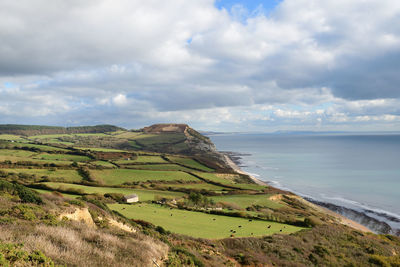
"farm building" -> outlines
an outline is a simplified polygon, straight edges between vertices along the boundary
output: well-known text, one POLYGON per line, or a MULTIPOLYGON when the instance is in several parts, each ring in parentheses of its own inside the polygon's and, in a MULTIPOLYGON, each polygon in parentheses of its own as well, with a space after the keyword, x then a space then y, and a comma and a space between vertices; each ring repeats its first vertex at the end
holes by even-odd
POLYGON ((138 195, 134 194, 130 194, 132 195, 128 195, 124 196, 124 201, 128 203, 132 203, 140 201, 139 200, 139 199, 138 195))

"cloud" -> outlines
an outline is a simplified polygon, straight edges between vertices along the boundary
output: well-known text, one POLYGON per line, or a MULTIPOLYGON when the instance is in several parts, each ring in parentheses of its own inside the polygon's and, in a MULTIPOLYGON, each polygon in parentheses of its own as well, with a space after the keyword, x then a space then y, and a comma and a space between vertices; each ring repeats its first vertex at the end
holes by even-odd
POLYGON ((232 10, 217 9, 213 0, 193 1, 173 0, 169 1, 109 0, 91 1, 17 1, 5 0, 0 3, 0 111, 4 122, 21 121, 21 118, 64 124, 65 117, 72 125, 96 122, 121 123, 125 126, 144 125, 158 120, 154 114, 164 120, 184 121, 201 127, 228 128, 252 127, 262 129, 303 125, 309 127, 321 126, 340 127, 340 123, 352 122, 354 126, 365 121, 372 123, 395 121, 399 113, 400 83, 398 72, 400 68, 400 4, 389 0, 369 0, 365 1, 345 0, 284 0, 266 14, 261 9, 249 10, 244 5, 234 5, 232 10), (211 117, 217 122, 210 124, 205 118, 211 117), (85 118, 80 118, 79 113, 85 113, 85 118))

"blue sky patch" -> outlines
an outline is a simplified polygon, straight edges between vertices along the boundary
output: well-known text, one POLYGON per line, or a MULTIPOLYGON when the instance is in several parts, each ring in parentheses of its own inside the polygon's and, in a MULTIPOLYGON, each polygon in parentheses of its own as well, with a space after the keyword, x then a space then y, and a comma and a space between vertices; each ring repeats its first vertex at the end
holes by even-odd
POLYGON ((238 4, 241 5, 250 11, 250 12, 255 10, 256 9, 261 5, 264 10, 264 12, 268 13, 276 7, 281 1, 282 0, 216 0, 215 5, 217 8, 221 9, 225 8, 226 10, 230 11, 232 7, 233 6, 238 4))

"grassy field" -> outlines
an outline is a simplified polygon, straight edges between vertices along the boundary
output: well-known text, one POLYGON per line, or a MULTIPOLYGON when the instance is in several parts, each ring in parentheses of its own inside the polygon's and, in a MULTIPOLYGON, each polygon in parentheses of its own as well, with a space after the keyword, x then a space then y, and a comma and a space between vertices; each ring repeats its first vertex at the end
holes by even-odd
POLYGON ((33 140, 38 139, 38 140, 43 139, 53 139, 63 137, 73 137, 73 135, 67 134, 52 134, 50 135, 37 135, 28 137, 28 138, 33 140))
POLYGON ((7 134, 0 134, 0 140, 18 141, 25 141, 27 140, 21 137, 22 136, 7 134))
POLYGON ((152 170, 171 171, 191 171, 193 170, 179 165, 173 164, 141 164, 139 165, 133 165, 125 166, 125 168, 133 169, 152 170))
POLYGON ((134 139, 138 137, 141 133, 137 132, 122 132, 120 133, 115 134, 112 136, 116 138, 129 139, 134 139))
POLYGON ((273 209, 278 209, 284 206, 284 205, 275 201, 270 200, 269 197, 272 196, 267 194, 263 195, 259 194, 261 195, 234 195, 220 196, 210 197, 216 202, 225 202, 234 204, 244 209, 253 205, 259 205, 265 207, 267 207, 273 209))
POLYGON ((20 147, 35 148, 45 152, 50 151, 56 151, 67 152, 68 150, 66 149, 49 146, 43 145, 32 144, 26 143, 14 143, 12 144, 16 147, 20 147))
POLYGON ((198 181, 197 178, 186 173, 178 171, 154 171, 144 170, 122 169, 116 169, 114 170, 92 170, 91 172, 97 179, 101 179, 106 185, 118 185, 122 184, 126 182, 142 182, 150 180, 171 181, 181 180, 190 181, 198 181))
POLYGON ((180 157, 172 156, 168 156, 168 159, 173 162, 181 164, 187 167, 196 169, 201 170, 207 172, 213 172, 214 170, 205 166, 202 164, 190 158, 180 157))
POLYGON ((57 181, 70 182, 79 182, 83 179, 82 178, 78 173, 77 171, 73 170, 59 170, 39 169, 2 169, 2 171, 9 173, 22 173, 30 175, 34 175, 39 178, 46 176, 49 178, 53 179, 57 179, 57 181))
POLYGON ((160 145, 171 144, 175 143, 182 142, 186 139, 185 135, 181 133, 173 133, 169 134, 163 133, 165 134, 145 134, 139 135, 134 138, 139 144, 146 146, 151 146, 156 145, 156 146, 160 145))
POLYGON ((214 185, 206 183, 196 183, 194 184, 163 184, 162 186, 168 187, 183 188, 196 189, 200 190, 203 189, 213 191, 221 191, 226 188, 223 187, 214 185))
POLYGON ((144 220, 160 226, 172 232, 201 238, 218 239, 229 237, 232 233, 230 230, 236 230, 235 237, 259 236, 270 235, 277 233, 282 233, 287 234, 296 232, 305 228, 303 228, 272 222, 260 221, 256 220, 250 221, 248 219, 233 217, 213 215, 197 212, 193 212, 184 210, 172 209, 153 204, 137 204, 133 205, 125 204, 109 204, 110 208, 119 212, 128 218, 144 220))
POLYGON ((90 159, 89 157, 85 156, 78 155, 62 154, 45 154, 43 153, 33 158, 45 160, 49 160, 60 161, 58 160, 65 161, 73 161, 80 162, 89 161, 90 159))
POLYGON ((220 183, 221 184, 226 185, 233 186, 236 184, 232 181, 235 176, 228 174, 225 175, 223 174, 205 173, 203 172, 192 172, 195 174, 199 176, 212 182, 220 183))
POLYGON ((46 182, 45 184, 50 187, 56 190, 60 187, 64 189, 70 188, 77 189, 81 189, 84 193, 88 194, 99 193, 97 194, 116 193, 120 193, 124 195, 128 195, 134 193, 138 195, 140 201, 152 201, 156 199, 156 196, 172 199, 175 198, 180 198, 184 196, 184 193, 167 191, 152 190, 138 189, 123 188, 101 187, 96 187, 88 186, 73 184, 62 183, 46 182))
POLYGON ((159 156, 141 156, 141 155, 136 158, 137 159, 127 160, 121 160, 115 161, 115 163, 123 165, 124 164, 143 163, 168 163, 164 159, 159 156))
POLYGON ((111 168, 115 168, 117 167, 113 164, 109 162, 105 161, 97 160, 99 161, 94 161, 90 163, 97 166, 99 166, 111 168))
MULTIPOLYGON (((47 190, 41 189, 32 188, 32 189, 40 194, 50 194, 54 191, 51 190, 47 190)), ((61 193, 64 197, 75 198, 76 198, 80 197, 80 195, 70 194, 65 193, 61 193)))
POLYGON ((21 157, 25 158, 29 158, 37 153, 35 153, 35 152, 23 150, 4 149, 3 149, 0 149, 0 155, 5 156, 21 157))
POLYGON ((96 148, 80 147, 74 147, 74 148, 82 150, 86 150, 102 152, 125 152, 127 151, 117 149, 101 148, 96 148))

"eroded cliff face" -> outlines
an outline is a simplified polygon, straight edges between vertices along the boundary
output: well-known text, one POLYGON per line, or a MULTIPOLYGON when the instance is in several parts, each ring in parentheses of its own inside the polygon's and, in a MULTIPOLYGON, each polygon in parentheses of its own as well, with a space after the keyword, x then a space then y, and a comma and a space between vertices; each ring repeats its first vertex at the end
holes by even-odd
POLYGON ((194 156, 200 161, 204 163, 209 166, 219 169, 231 170, 232 169, 226 159, 225 155, 217 151, 216 147, 209 138, 203 135, 192 128, 186 124, 156 124, 143 128, 142 131, 147 134, 154 134, 162 136, 164 134, 173 134, 182 135, 183 142, 174 144, 169 147, 165 147, 163 152, 172 153, 179 153, 194 156), (182 149, 175 149, 180 146, 182 146, 182 149))

